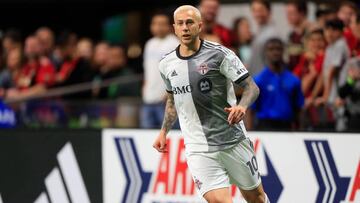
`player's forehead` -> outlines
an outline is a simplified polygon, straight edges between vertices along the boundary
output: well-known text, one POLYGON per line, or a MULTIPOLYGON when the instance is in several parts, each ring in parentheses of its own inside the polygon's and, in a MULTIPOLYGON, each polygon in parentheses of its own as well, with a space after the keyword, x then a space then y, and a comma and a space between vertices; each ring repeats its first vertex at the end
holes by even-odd
POLYGON ((201 17, 198 11, 195 10, 190 7, 191 8, 184 8, 177 10, 174 14, 174 21, 181 21, 190 19, 196 21, 200 21, 201 17))

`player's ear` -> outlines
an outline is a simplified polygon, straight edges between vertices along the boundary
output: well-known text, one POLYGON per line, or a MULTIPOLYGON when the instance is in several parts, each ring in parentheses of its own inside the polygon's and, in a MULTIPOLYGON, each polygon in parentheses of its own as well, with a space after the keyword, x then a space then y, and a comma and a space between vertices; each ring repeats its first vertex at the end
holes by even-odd
POLYGON ((203 22, 201 20, 199 23, 199 32, 202 32, 203 22))

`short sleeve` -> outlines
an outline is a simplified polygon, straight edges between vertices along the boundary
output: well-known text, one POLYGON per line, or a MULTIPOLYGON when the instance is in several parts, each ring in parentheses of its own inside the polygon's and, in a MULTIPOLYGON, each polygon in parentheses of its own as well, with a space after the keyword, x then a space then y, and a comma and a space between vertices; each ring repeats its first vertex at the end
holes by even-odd
POLYGON ((169 78, 167 78, 165 73, 164 72, 165 65, 163 61, 160 61, 159 65, 159 69, 161 77, 166 87, 166 90, 168 93, 172 93, 172 89, 171 84, 169 78))
POLYGON ((234 82, 238 84, 242 81, 249 76, 249 75, 248 71, 240 60, 233 52, 228 52, 230 53, 226 54, 221 64, 220 68, 220 72, 226 77, 230 79, 234 82))
POLYGON ((334 67, 337 68, 341 68, 344 64, 349 55, 347 46, 336 46, 334 49, 334 50, 329 58, 330 62, 329 64, 334 67))

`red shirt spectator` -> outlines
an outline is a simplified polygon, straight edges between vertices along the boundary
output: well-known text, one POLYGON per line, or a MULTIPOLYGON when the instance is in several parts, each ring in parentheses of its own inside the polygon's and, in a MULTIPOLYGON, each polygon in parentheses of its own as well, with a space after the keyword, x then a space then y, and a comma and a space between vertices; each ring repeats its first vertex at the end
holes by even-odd
POLYGON ((42 84, 48 87, 54 84, 55 80, 55 67, 49 62, 44 61, 38 62, 39 61, 35 61, 30 63, 26 63, 20 71, 15 77, 14 79, 15 81, 16 87, 22 90, 28 89, 30 87, 37 84, 42 84))
POLYGON ((349 50, 352 56, 358 56, 360 54, 360 50, 359 41, 353 33, 351 29, 349 28, 345 28, 344 30, 344 34, 343 34, 349 48, 349 50))
POLYGON ((216 24, 213 28, 213 34, 214 34, 219 37, 221 41, 224 46, 229 47, 232 45, 232 35, 230 30, 223 26, 219 24, 216 24))

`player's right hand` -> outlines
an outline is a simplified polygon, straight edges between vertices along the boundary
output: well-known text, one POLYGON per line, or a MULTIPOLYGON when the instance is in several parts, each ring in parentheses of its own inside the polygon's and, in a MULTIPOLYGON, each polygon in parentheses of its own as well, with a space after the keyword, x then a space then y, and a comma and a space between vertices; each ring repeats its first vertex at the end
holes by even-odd
POLYGON ((167 149, 166 134, 164 130, 161 130, 153 145, 153 146, 158 152, 163 153, 167 153, 168 151, 167 149))

